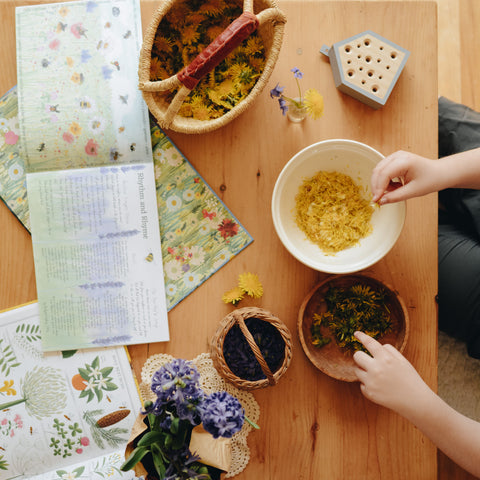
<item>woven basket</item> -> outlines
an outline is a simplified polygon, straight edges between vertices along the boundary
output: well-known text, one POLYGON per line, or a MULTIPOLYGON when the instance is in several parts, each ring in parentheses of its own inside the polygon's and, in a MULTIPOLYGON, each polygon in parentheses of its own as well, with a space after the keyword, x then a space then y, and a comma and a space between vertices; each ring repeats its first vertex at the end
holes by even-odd
POLYGON ((187 0, 165 0, 156 11, 150 24, 145 33, 139 61, 139 87, 151 113, 157 120, 160 127, 184 133, 202 133, 214 130, 225 125, 247 109, 264 88, 275 66, 281 47, 286 17, 278 8, 274 0, 244 0, 243 14, 238 17, 202 52, 188 65, 183 65, 182 69, 171 77, 158 81, 151 81, 150 74, 153 47, 156 34, 162 19, 172 9, 178 8, 187 0), (256 30, 261 38, 265 54, 265 64, 262 72, 249 94, 222 116, 208 120, 202 120, 178 115, 181 105, 203 76, 213 69, 246 38, 256 30), (168 102, 163 92, 178 90, 172 101, 168 102))
POLYGON ((276 317, 267 311, 256 307, 246 307, 235 310, 226 316, 220 324, 211 342, 211 355, 214 366, 220 375, 227 381, 231 383, 240 389, 251 390, 276 385, 281 377, 286 371, 292 359, 292 340, 291 335, 287 327, 276 317), (238 325, 266 377, 265 379, 253 381, 241 378, 236 375, 231 371, 226 362, 223 349, 225 337, 230 330, 234 325, 238 325), (275 372, 271 372, 258 346, 255 342, 245 323, 247 318, 256 318, 270 323, 278 330, 285 344, 285 349, 283 363, 275 372))

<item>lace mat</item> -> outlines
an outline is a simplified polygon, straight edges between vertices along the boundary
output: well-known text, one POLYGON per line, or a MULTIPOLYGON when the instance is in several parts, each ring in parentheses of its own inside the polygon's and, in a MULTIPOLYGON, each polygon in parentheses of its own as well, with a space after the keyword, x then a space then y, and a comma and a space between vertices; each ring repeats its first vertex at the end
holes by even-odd
MULTIPOLYGON (((257 423, 260 415, 260 408, 252 393, 239 389, 227 382, 218 374, 208 353, 202 353, 191 361, 198 369, 200 376, 200 383, 205 393, 208 394, 218 391, 225 391, 234 396, 240 401, 245 411, 245 415, 252 421, 257 423)), ((250 452, 247 442, 247 436, 253 428, 248 422, 245 422, 240 432, 236 433, 231 439, 232 455, 232 462, 229 470, 225 475, 227 478, 235 476, 244 470, 247 465, 250 458, 250 452)), ((151 379, 154 373, 163 365, 173 360, 175 358, 167 354, 157 354, 148 358, 142 369, 141 376, 140 392, 144 400, 153 400, 156 398, 150 388, 151 379)))

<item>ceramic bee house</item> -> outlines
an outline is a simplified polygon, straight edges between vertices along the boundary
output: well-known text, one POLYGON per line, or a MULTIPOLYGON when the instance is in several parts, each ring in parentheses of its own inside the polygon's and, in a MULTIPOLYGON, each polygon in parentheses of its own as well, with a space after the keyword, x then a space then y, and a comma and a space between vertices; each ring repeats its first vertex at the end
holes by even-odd
POLYGON ((341 91, 357 99, 375 109, 382 107, 386 102, 404 67, 410 52, 375 33, 368 30, 354 36, 336 43, 331 47, 323 45, 320 52, 329 58, 336 87, 341 91))

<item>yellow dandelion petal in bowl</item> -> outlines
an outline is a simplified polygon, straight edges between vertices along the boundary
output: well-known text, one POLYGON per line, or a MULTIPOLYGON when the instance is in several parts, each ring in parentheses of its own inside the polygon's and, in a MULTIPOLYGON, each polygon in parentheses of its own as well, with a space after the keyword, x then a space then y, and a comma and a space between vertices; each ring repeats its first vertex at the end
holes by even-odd
POLYGON ((324 109, 324 102, 323 97, 317 90, 312 88, 313 89, 308 89, 305 93, 304 100, 305 106, 307 110, 308 115, 314 119, 318 119, 323 115, 324 109))
POLYGON ((254 298, 258 298, 262 297, 263 293, 263 286, 259 280, 258 275, 248 272, 239 275, 238 284, 241 289, 250 296, 254 298))
POLYGON ((244 293, 242 289, 238 286, 224 293, 222 297, 223 302, 227 304, 231 303, 234 305, 238 304, 243 298, 244 293))

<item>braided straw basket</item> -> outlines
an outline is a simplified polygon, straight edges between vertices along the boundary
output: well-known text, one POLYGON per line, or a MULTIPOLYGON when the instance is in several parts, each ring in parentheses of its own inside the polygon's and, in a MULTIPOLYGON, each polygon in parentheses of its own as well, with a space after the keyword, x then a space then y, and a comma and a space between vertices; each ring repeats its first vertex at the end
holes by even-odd
POLYGON ((213 363, 217 371, 224 379, 240 389, 247 390, 251 390, 276 385, 281 377, 286 371, 292 359, 292 340, 291 335, 287 327, 276 317, 266 310, 255 307, 244 307, 233 311, 223 319, 211 341, 211 355, 213 363), (226 335, 234 325, 238 325, 266 377, 265 379, 253 381, 241 378, 236 375, 231 371, 226 362, 223 348, 226 335), (245 319, 254 318, 268 322, 274 326, 280 334, 285 344, 285 349, 283 362, 279 368, 274 372, 271 371, 252 335, 245 324, 245 319))
POLYGON ((175 8, 179 8, 187 0, 164 0, 154 14, 151 22, 145 33, 139 61, 139 86, 149 110, 163 128, 185 133, 202 133, 211 131, 223 126, 235 118, 247 109, 261 92, 269 79, 277 60, 282 42, 286 17, 278 8, 274 0, 243 0, 243 13, 237 18, 214 40, 188 65, 184 64, 182 69, 171 77, 156 81, 151 81, 152 52, 157 31, 163 18, 175 8), (202 120, 179 115, 179 111, 185 99, 207 73, 211 71, 243 41, 255 31, 261 39, 265 55, 265 63, 261 74, 247 96, 220 117, 202 120), (165 92, 176 92, 171 102, 166 99, 165 92))

